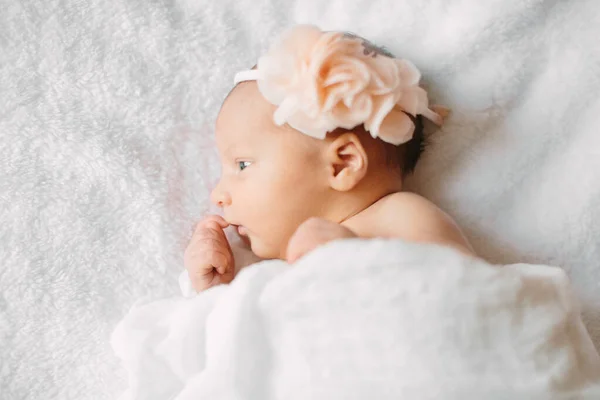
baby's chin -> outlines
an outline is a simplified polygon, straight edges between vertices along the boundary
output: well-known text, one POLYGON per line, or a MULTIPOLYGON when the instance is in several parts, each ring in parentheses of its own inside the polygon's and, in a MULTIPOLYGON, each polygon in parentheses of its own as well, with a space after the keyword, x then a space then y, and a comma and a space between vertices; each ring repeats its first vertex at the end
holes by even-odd
POLYGON ((251 249, 254 254, 262 259, 285 259, 285 254, 280 251, 280 249, 265 245, 262 241, 256 238, 250 237, 245 239, 248 240, 251 249))

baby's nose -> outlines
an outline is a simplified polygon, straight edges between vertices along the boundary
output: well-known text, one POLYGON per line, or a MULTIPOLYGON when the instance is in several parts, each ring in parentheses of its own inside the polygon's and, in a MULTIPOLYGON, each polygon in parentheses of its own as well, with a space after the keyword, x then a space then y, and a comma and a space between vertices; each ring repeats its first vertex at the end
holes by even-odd
POLYGON ((213 190, 210 197, 212 202, 216 205, 220 207, 222 207, 227 206, 231 204, 231 196, 227 192, 222 189, 222 186, 220 182, 219 182, 215 188, 213 190))

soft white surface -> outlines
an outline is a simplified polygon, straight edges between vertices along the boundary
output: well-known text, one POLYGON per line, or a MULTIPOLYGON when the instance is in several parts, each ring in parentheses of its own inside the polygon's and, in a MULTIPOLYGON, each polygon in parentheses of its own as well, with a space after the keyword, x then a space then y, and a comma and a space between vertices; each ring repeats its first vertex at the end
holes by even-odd
POLYGON ((563 266, 583 302, 586 324, 600 345, 600 233, 596 222, 600 220, 600 66, 600 10, 596 1, 514 0, 368 0, 358 1, 282 0, 174 1, 117 0, 0 0, 0 307, 0 398, 5 399, 110 399, 124 387, 124 375, 108 344, 110 331, 139 297, 167 297, 177 293, 183 250, 194 223, 207 209, 207 192, 218 172, 210 139, 217 108, 229 89, 235 72, 249 68, 274 35, 295 22, 317 23, 324 29, 352 30, 416 62, 426 75, 434 100, 455 109, 444 131, 436 134, 411 186, 445 207, 461 223, 481 254, 496 262, 529 262, 563 266))
POLYGON ((118 326, 112 338, 113 346, 130 373, 130 387, 123 400, 312 399, 545 399, 575 398, 595 400, 600 398, 600 359, 580 319, 579 309, 563 269, 523 263, 497 267, 439 246, 409 244, 398 241, 362 241, 357 239, 328 244, 291 266, 282 261, 270 261, 250 266, 241 272, 231 285, 218 287, 190 299, 178 297, 135 307, 118 326))

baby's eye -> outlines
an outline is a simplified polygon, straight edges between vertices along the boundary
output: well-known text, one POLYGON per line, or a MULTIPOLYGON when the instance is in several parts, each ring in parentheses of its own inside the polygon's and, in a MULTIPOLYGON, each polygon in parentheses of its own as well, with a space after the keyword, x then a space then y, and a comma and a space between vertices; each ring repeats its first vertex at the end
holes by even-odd
POLYGON ((237 163, 240 171, 244 170, 246 168, 251 165, 251 162, 247 161, 238 161, 237 163))

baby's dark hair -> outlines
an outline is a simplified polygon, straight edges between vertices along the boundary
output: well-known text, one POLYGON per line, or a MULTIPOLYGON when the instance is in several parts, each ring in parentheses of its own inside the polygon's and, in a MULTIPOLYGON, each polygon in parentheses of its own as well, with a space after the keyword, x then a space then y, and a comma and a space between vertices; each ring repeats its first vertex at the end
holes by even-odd
POLYGON ((414 170, 419 159, 424 149, 426 144, 423 132, 423 118, 420 114, 415 117, 409 114, 407 114, 411 119, 415 126, 414 132, 412 137, 409 141, 398 146, 383 142, 386 163, 391 166, 400 168, 400 173, 404 176, 411 174, 414 170))
MULTIPOLYGON (((400 168, 403 177, 413 172, 426 144, 424 135, 423 118, 420 114, 415 116, 406 113, 413 122, 415 126, 414 132, 412 138, 407 142, 397 146, 384 142, 384 147, 386 163, 391 166, 395 166, 400 168)), ((376 45, 364 38, 349 32, 344 32, 344 36, 359 40, 363 43, 365 56, 371 54, 374 58, 379 54, 392 58, 396 58, 390 51, 385 48, 376 45)), ((359 129, 366 131, 362 124, 359 129)))

